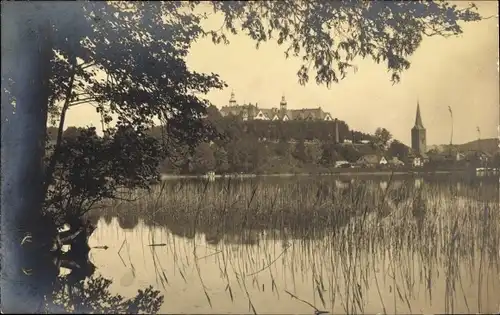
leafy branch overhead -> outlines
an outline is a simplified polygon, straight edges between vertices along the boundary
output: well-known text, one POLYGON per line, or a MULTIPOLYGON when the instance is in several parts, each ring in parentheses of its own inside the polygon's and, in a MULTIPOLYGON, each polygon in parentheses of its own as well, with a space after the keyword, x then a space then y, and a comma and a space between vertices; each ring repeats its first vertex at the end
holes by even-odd
POLYGON ((185 59, 193 42, 203 36, 211 35, 215 43, 228 42, 225 30, 233 34, 243 32, 255 40, 257 44, 272 40, 285 47, 285 56, 301 57, 302 65, 298 72, 299 80, 304 85, 309 79, 310 70, 314 70, 316 83, 328 85, 345 77, 356 57, 369 57, 379 63, 385 62, 394 82, 399 80, 402 71, 410 67, 408 57, 416 51, 424 36, 450 36, 462 33, 460 23, 481 20, 474 5, 461 9, 447 2, 316 1, 219 1, 205 2, 193 1, 189 2, 79 2, 38 5, 38 10, 50 18, 53 33, 51 37, 57 55, 53 62, 52 102, 70 99, 71 105, 93 101, 103 112, 105 105, 112 105, 110 112, 118 114, 120 121, 130 123, 143 123, 146 117, 167 115, 175 130, 182 123, 191 123, 203 110, 209 102, 196 96, 215 88, 223 88, 224 84, 216 74, 200 74, 188 69, 185 59), (224 23, 219 30, 204 30, 200 24, 209 15, 195 12, 209 11, 210 5, 215 12, 222 14, 224 23), (104 72, 105 79, 99 77, 98 72, 104 72), (83 62, 73 63, 77 57, 83 62))
MULTIPOLYGON (((462 9, 445 2, 312 1, 234 1, 190 2, 171 1, 167 2, 87 2, 37 3, 33 10, 24 10, 23 14, 34 14, 35 19, 48 18, 51 44, 55 53, 52 64, 50 111, 55 121, 70 107, 86 103, 93 104, 103 116, 105 123, 111 122, 113 116, 121 125, 151 125, 154 117, 158 117, 168 124, 172 137, 180 138, 184 141, 206 136, 208 126, 200 124, 200 119, 210 102, 200 96, 213 89, 222 89, 226 84, 215 74, 202 74, 189 69, 185 61, 192 43, 204 36, 212 36, 213 42, 228 42, 226 31, 235 34, 242 32, 254 39, 257 44, 272 40, 285 47, 285 55, 300 57, 303 63, 297 73, 301 84, 308 82, 311 70, 315 71, 315 79, 318 84, 330 84, 344 78, 356 57, 369 57, 378 62, 385 62, 394 82, 400 79, 401 72, 410 66, 408 58, 418 47, 424 36, 449 36, 461 33, 460 23, 481 20, 474 6, 462 9), (204 30, 201 23, 209 17, 210 9, 222 15, 224 23, 219 30, 204 30)), ((15 66, 2 71, 2 80, 15 86, 15 66)), ((28 4, 18 5, 28 8, 28 4)))
POLYGON ((229 42, 224 29, 235 35, 241 30, 256 41, 257 45, 270 40, 276 40, 278 44, 286 47, 285 54, 287 58, 292 55, 301 58, 302 64, 297 74, 301 84, 308 82, 310 70, 314 70, 316 83, 329 85, 342 79, 347 75, 348 69, 354 67, 353 62, 356 57, 371 58, 378 63, 385 62, 393 83, 399 82, 402 71, 410 67, 409 57, 416 51, 425 36, 440 36, 447 37, 462 33, 460 22, 477 21, 481 19, 474 4, 470 4, 467 8, 460 9, 456 5, 445 2, 417 1, 305 1, 288 0, 284 1, 211 1, 215 12, 222 12, 224 16, 224 24, 220 30, 209 32, 214 43, 229 42))

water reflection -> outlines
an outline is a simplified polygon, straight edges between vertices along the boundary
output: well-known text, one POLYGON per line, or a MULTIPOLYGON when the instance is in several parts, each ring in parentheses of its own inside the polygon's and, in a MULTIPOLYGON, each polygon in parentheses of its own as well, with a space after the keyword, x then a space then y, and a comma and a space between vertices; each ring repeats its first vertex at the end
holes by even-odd
POLYGON ((309 304, 332 313, 440 313, 498 312, 500 305, 498 294, 500 287, 500 208, 498 204, 498 181, 481 185, 477 183, 423 180, 417 188, 414 179, 385 179, 385 183, 365 180, 350 181, 341 187, 335 182, 305 180, 301 182, 288 179, 288 181, 244 182, 229 185, 215 181, 208 187, 191 182, 181 184, 172 182, 170 187, 155 191, 152 198, 160 207, 153 209, 147 201, 121 208, 108 208, 107 217, 102 216, 91 240, 91 246, 110 246, 108 251, 92 251, 92 261, 102 273, 115 282, 108 287, 111 293, 131 297, 140 288, 152 285, 164 294, 165 302, 160 309, 161 313, 273 313, 296 313, 313 314, 314 310, 309 304))
POLYGON ((124 216, 119 216, 118 219, 118 223, 121 229, 127 230, 131 230, 135 228, 138 224, 139 220, 137 216, 135 215, 128 215, 124 216))
MULTIPOLYGON (((141 313, 154 314, 158 313, 163 302, 163 295, 152 287, 146 285, 126 298, 112 291, 112 281, 96 274, 96 267, 89 257, 89 253, 81 250, 81 245, 62 253, 51 255, 39 255, 30 271, 31 277, 28 273, 27 281, 36 286, 37 292, 29 293, 30 301, 16 301, 23 304, 26 311, 40 313, 54 313, 58 314, 69 313, 99 313, 103 314, 112 313, 135 314, 141 313)), ((3 282, 2 287, 11 290, 16 284, 7 285, 3 282)), ((16 306, 18 310, 23 310, 23 306, 16 306)), ((9 309, 3 309, 4 312, 9 312, 9 309)), ((100 220, 99 225, 105 222, 100 220)))
POLYGON ((135 297, 127 299, 121 296, 110 293, 110 288, 112 281, 99 276, 91 276, 87 280, 81 279, 76 279, 70 275, 58 277, 55 283, 53 296, 48 301, 46 307, 46 312, 53 313, 96 313, 107 314, 111 313, 132 314, 144 313, 151 314, 156 314, 159 310, 163 302, 163 297, 160 292, 149 287, 142 291, 141 289, 135 297))
POLYGON ((104 222, 108 225, 111 224, 113 217, 112 215, 106 214, 102 217, 104 218, 104 222))

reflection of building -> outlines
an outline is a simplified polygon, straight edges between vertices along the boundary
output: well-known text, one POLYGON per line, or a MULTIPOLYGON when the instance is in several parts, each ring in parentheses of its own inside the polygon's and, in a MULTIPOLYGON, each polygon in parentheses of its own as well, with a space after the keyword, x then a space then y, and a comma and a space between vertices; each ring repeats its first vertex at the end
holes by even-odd
POLYGON ((238 105, 236 101, 234 93, 231 93, 231 97, 228 106, 223 106, 220 111, 222 116, 234 115, 235 116, 241 116, 243 120, 279 120, 283 121, 294 120, 316 120, 333 121, 333 120, 329 112, 325 112, 320 108, 291 110, 287 109, 287 102, 284 95, 282 98, 278 109, 277 107, 269 108, 259 108, 257 104, 253 105, 253 104, 238 105))

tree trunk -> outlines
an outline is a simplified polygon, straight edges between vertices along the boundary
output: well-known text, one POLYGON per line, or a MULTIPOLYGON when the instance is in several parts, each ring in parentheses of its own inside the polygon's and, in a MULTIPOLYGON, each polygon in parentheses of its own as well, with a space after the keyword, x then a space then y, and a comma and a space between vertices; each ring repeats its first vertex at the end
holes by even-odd
POLYGON ((52 245, 55 228, 51 222, 44 222, 42 217, 43 193, 43 160, 44 156, 48 98, 50 92, 48 86, 51 68, 50 63, 53 53, 50 38, 50 24, 43 19, 47 15, 38 11, 37 3, 11 3, 2 4, 2 85, 5 78, 12 78, 14 83, 9 89, 12 97, 7 100, 2 86, 2 121, 1 125, 2 181, 1 185, 2 205, 2 268, 1 273, 2 313, 38 312, 42 306, 44 295, 51 293, 51 284, 59 272, 52 262, 49 249, 52 245))

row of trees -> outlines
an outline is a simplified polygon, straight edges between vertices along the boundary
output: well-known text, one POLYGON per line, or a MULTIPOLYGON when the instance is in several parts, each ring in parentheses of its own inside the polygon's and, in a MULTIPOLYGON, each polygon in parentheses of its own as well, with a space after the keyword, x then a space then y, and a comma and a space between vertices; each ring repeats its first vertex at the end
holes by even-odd
MULTIPOLYGON (((235 172, 254 173, 270 173, 299 172, 325 169, 333 167, 336 161, 343 160, 355 162, 364 154, 385 154, 391 156, 408 157, 408 147, 398 141, 393 141, 389 147, 389 143, 393 136, 384 128, 378 128, 373 135, 351 130, 345 121, 269 121, 255 120, 243 121, 239 116, 232 116, 222 117, 216 107, 210 107, 207 112, 207 118, 221 136, 210 142, 204 142, 200 144, 190 153, 186 153, 177 165, 173 163, 167 162, 162 165, 162 172, 173 173, 204 173, 208 171, 215 171, 219 173, 231 173, 235 172), (369 144, 360 144, 361 140, 367 140, 369 144), (352 144, 347 143, 341 144, 346 140, 352 140, 352 144), (336 130, 340 133, 337 142, 336 130)), ((151 132, 156 137, 162 136, 161 127, 155 127, 151 132)))
MULTIPOLYGON (((205 142, 198 145, 191 154, 184 155, 184 159, 178 160, 179 164, 167 162, 162 165, 161 171, 167 173, 193 173, 200 174, 212 171, 219 173, 281 173, 319 171, 334 167, 337 161, 344 160, 352 163, 357 161, 361 156, 369 154, 382 154, 388 157, 398 157, 406 161, 409 154, 409 147, 396 140, 392 141, 386 148, 378 146, 376 140, 367 144, 338 143, 330 139, 324 140, 302 137, 294 138, 285 136, 279 139, 264 139, 257 137, 249 127, 246 132, 234 133, 229 130, 225 130, 226 137, 209 143, 205 142)), ((244 129, 247 123, 243 122, 239 127, 244 129)), ((332 127, 326 124, 327 129, 332 127)), ((290 129, 296 126, 290 125, 290 129)))
MULTIPOLYGON (((163 162, 159 165, 161 173, 203 174, 209 171, 215 171, 219 173, 271 173, 298 172, 320 170, 333 167, 336 161, 343 160, 350 162, 355 162, 362 156, 368 154, 383 154, 389 157, 396 156, 404 160, 408 156, 409 148, 395 139, 388 145, 392 137, 386 129, 378 128, 373 136, 356 131, 351 131, 345 122, 339 121, 339 139, 345 139, 352 135, 357 143, 361 140, 369 140, 368 144, 336 142, 335 134, 336 130, 334 122, 314 121, 294 121, 290 122, 262 121, 243 121, 237 116, 222 117, 216 111, 206 117, 216 129, 220 136, 201 143, 191 149, 187 146, 177 150, 177 154, 163 157, 158 149, 155 158, 162 158, 163 162)), ((169 146, 168 137, 164 128, 157 126, 147 131, 160 144, 169 146)), ((83 128, 69 127, 63 133, 63 139, 74 139, 75 143, 82 133, 87 130, 83 128)), ((57 130, 52 127, 49 131, 49 136, 53 140, 57 130)))

